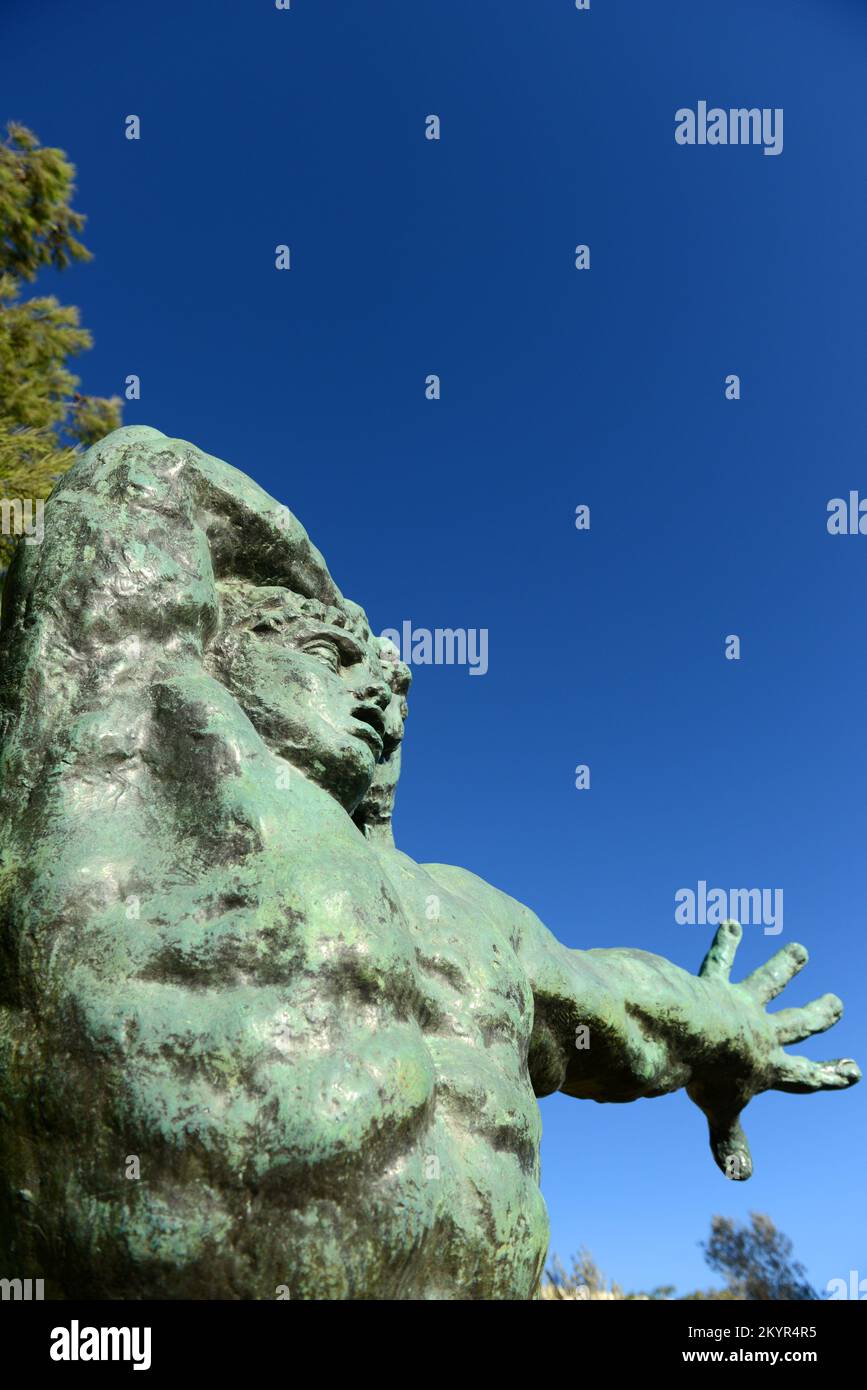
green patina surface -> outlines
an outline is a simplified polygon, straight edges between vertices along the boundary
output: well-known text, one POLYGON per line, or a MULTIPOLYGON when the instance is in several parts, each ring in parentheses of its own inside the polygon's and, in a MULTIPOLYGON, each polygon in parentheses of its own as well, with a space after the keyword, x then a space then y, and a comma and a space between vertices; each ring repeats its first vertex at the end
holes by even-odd
POLYGON ((842 1009, 835 996, 770 1015, 765 1007, 807 959, 792 945, 738 986, 728 979, 740 927, 723 924, 697 977, 641 950, 567 950, 528 909, 460 867, 417 864, 395 848, 391 828, 410 673, 338 589, 298 521, 243 474, 186 443, 139 426, 108 435, 61 481, 46 508, 43 546, 20 547, 4 599, 0 682, 0 1274, 43 1278, 52 1297, 273 1299, 279 1287, 295 1298, 532 1298, 547 1250, 548 1220, 539 1189, 539 1097, 559 1089, 577 1098, 622 1102, 685 1087, 707 1118, 716 1163, 739 1180, 752 1171, 739 1114, 758 1091, 845 1088, 859 1077, 851 1060, 813 1064, 782 1048, 832 1025, 842 1009))

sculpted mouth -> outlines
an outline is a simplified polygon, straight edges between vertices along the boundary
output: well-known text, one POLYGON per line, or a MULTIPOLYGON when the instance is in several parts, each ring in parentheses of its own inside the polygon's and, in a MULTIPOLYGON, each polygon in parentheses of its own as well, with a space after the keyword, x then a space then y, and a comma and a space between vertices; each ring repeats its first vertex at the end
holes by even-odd
POLYGON ((382 711, 375 705, 362 704, 355 708, 352 712, 353 721, 362 726, 357 730, 356 735, 368 743, 379 758, 383 753, 385 734, 385 720, 382 711))

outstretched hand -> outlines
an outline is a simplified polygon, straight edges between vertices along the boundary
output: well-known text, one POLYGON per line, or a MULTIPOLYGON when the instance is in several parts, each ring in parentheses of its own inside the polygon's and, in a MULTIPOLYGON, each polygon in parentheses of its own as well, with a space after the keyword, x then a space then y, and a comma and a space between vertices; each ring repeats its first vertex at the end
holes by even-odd
POLYGON ((794 943, 783 948, 739 984, 731 984, 729 977, 742 930, 736 921, 723 922, 699 971, 699 978, 726 992, 719 1002, 735 1012, 736 1029, 723 1048, 709 1051, 704 1063, 697 1063, 693 1080, 686 1091, 708 1118, 711 1148, 717 1165, 730 1179, 747 1180, 752 1174, 751 1152, 738 1117, 752 1096, 770 1089, 800 1093, 849 1088, 861 1078, 860 1069, 851 1058, 819 1062, 786 1053, 785 1047, 827 1030, 838 1021, 844 1009, 840 998, 830 993, 800 1008, 785 1009, 769 1015, 764 1006, 776 997, 808 961, 807 949, 794 943))

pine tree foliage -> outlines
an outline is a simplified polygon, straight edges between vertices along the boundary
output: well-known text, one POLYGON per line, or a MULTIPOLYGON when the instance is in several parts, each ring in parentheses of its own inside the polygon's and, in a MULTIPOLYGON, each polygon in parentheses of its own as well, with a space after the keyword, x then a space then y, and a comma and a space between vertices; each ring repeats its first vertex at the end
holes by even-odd
MULTIPOLYGON (((78 238, 86 219, 72 208, 75 171, 62 150, 42 147, 36 136, 22 125, 11 122, 0 145, 0 499, 33 503, 48 496, 56 479, 69 468, 79 450, 120 425, 121 401, 78 394, 79 378, 70 370, 69 361, 93 345, 90 333, 81 327, 78 308, 60 304, 53 294, 22 298, 22 289, 44 269, 63 270, 74 262, 88 261, 92 255, 78 238)), ((17 526, 0 535, 0 585, 11 558, 17 526)))

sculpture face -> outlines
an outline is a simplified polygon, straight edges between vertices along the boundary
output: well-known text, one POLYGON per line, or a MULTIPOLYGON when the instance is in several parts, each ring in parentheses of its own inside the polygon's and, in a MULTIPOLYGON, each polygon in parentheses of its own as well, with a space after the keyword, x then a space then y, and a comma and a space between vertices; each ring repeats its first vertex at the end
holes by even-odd
POLYGON ((220 675, 271 750, 333 796, 351 815, 372 784, 378 762, 394 747, 393 720, 388 713, 394 698, 372 638, 348 628, 344 615, 323 605, 301 602, 287 590, 256 590, 252 610, 216 644, 215 657, 220 675))
POLYGON ((368 839, 376 840, 388 847, 393 847, 392 818, 395 795, 401 768, 401 747, 408 710, 407 697, 412 678, 410 668, 401 661, 394 646, 387 640, 379 639, 379 658, 384 676, 391 693, 390 703, 385 711, 386 728, 384 754, 376 769, 375 777, 353 817, 357 826, 368 839))

